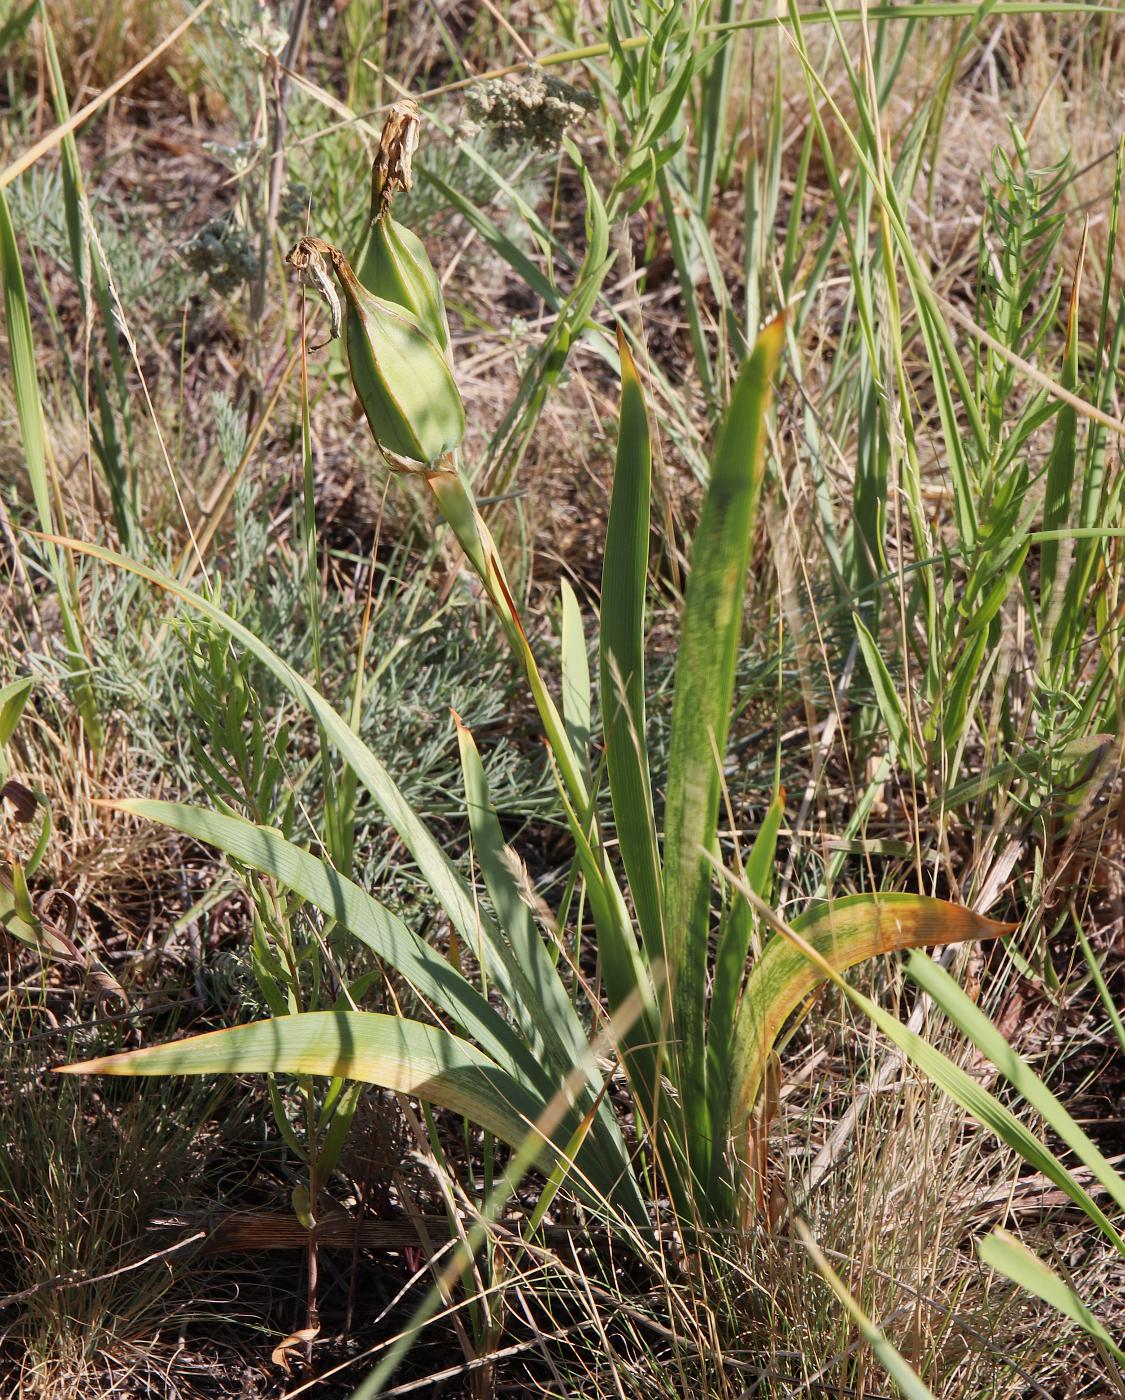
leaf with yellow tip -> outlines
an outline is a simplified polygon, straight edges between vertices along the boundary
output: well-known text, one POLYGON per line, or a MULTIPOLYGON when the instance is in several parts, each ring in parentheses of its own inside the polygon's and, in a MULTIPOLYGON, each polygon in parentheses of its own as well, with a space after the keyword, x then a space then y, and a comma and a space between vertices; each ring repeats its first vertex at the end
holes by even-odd
MULTIPOLYGON (((901 950, 1002 937, 1017 926, 998 922, 946 901, 907 893, 849 896, 809 910, 791 925, 837 973, 873 957, 901 950)), ((784 1024, 801 1003, 826 980, 826 973, 797 946, 775 933, 749 975, 737 1014, 731 1063, 739 1070, 733 1089, 732 1118, 736 1131, 748 1118, 758 1094, 768 1057, 784 1024)))
POLYGON ((60 1067, 59 1073, 122 1076, 283 1073, 357 1080, 411 1095, 465 1115, 511 1146, 521 1145, 545 1105, 481 1051, 442 1028, 390 1015, 361 1012, 325 1012, 281 1017, 199 1035, 187 1039, 60 1067))

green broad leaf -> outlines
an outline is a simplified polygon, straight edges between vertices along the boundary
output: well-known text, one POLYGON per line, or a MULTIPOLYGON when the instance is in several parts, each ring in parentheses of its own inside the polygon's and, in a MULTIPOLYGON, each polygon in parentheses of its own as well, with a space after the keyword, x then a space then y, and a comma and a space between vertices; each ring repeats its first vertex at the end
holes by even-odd
POLYGON ((647 738, 644 641, 651 496, 651 448, 648 418, 641 386, 627 343, 618 331, 622 386, 617 456, 604 555, 600 636, 600 681, 602 716, 612 808, 622 857, 649 962, 665 959, 661 863, 652 798, 647 738))
POLYGON ((56 951, 48 946, 46 930, 31 908, 25 880, 19 866, 0 861, 0 928, 26 946, 34 948, 46 954, 56 951))
POLYGON ((581 610, 573 588, 564 578, 561 583, 562 609, 561 639, 562 701, 564 724, 573 750, 578 759, 588 762, 589 748, 592 731, 592 701, 590 671, 581 610))
POLYGON ((1121 1210, 1125 1211, 1125 1179, 1104 1156, 1062 1103, 944 968, 922 955, 912 954, 907 963, 907 973, 949 1018, 990 1061, 1100 1183, 1121 1210))
POLYGON ((978 1250, 983 1263, 1003 1274, 1019 1287, 1032 1294, 1077 1323, 1103 1346, 1120 1363, 1125 1364, 1125 1352, 1068 1284, 1016 1238, 1006 1231, 998 1229, 979 1243, 978 1250))
POLYGON ((443 1029, 393 1015, 375 1013, 326 1011, 278 1017, 161 1045, 60 1067, 59 1072, 84 1075, 145 1076, 260 1073, 310 1075, 361 1081, 419 1098, 463 1115, 511 1146, 523 1144, 544 1106, 543 1101, 474 1046, 443 1029))
MULTIPOLYGON (((34 677, 29 676, 20 678, 0 688, 0 749, 9 742, 20 719, 34 684, 34 677)), ((0 765, 4 761, 0 757, 0 765)), ((0 766, 0 774, 4 770, 0 766)))
POLYGON ((704 1022, 712 869, 708 856, 715 838, 720 796, 720 766, 730 724, 736 660, 743 618, 743 602, 758 503, 765 469, 765 418, 784 341, 784 322, 780 317, 764 330, 738 378, 717 445, 709 484, 694 541, 675 680, 665 809, 664 898, 673 1020, 671 1032, 677 1051, 674 1074, 685 1111, 691 1119, 690 1148, 703 1180, 712 1156, 707 1106, 704 1022))
MULTIPOLYGON (((708 1030, 708 1050, 728 1066, 734 1015, 744 980, 753 924, 753 912, 745 900, 736 897, 724 922, 716 958, 708 1030)), ((768 899, 768 888, 772 874, 778 836, 784 813, 784 797, 779 793, 770 804, 746 863, 746 879, 759 898, 768 899)))
POLYGON ((559 793, 575 845, 577 861, 585 882, 597 933, 598 952, 605 989, 611 1012, 616 1014, 639 992, 643 999, 643 1009, 628 1033, 645 1045, 648 1054, 656 1056, 658 1042, 659 1013, 652 992, 653 980, 659 973, 644 959, 622 892, 606 863, 604 849, 594 850, 589 816, 584 821, 575 810, 563 785, 559 782, 559 793))
MULTIPOLYGON (((707 1031, 707 1062, 709 1105, 714 1136, 709 1197, 718 1197, 727 1145, 731 1092, 736 1069, 734 1030, 735 1012, 744 983, 754 921, 753 911, 746 900, 736 895, 722 924, 715 964, 707 1031)), ((752 890, 763 900, 768 900, 776 853, 777 840, 784 814, 784 795, 779 792, 772 801, 746 860, 745 875, 752 890)))
POLYGON ((168 575, 101 546, 78 540, 51 537, 51 542, 135 574, 204 615, 260 661, 316 720, 346 762, 352 766, 358 777, 418 865, 420 871, 462 941, 481 959, 482 938, 497 939, 501 936, 440 844, 414 811, 384 765, 327 699, 248 627, 168 575))
POLYGON ((908 717, 876 642, 858 614, 852 614, 860 649, 875 693, 876 703, 891 740, 897 761, 918 774, 924 766, 923 754, 911 728, 908 717))
POLYGON ((940 710, 935 712, 930 721, 936 734, 938 726, 948 736, 959 736, 963 734, 973 692, 979 689, 983 677, 982 666, 988 647, 988 631, 968 635, 966 648, 958 660, 940 695, 940 710))
POLYGON ((975 633, 987 630, 1002 607, 1020 576, 1030 545, 1026 530, 1015 526, 1010 544, 996 551, 996 558, 984 558, 978 563, 974 572, 978 578, 988 581, 987 585, 975 590, 976 596, 962 603, 960 609, 965 619, 965 634, 970 637, 975 633))
POLYGON ((600 1090, 601 1078, 576 1011, 536 924, 529 903, 531 891, 521 892, 516 878, 514 857, 504 841, 478 751, 471 732, 454 715, 464 780, 467 809, 475 853, 504 936, 504 944, 489 948, 488 974, 501 988, 534 1053, 565 1069, 583 1064, 590 1084, 600 1090))
MULTIPOLYGON (((249 629, 209 601, 192 592, 176 580, 104 547, 79 541, 52 537, 52 542, 129 571, 159 587, 206 616, 264 664, 315 719, 346 761, 350 764, 418 864, 419 869, 459 935, 481 963, 487 962, 489 948, 504 948, 504 940, 493 919, 483 910, 442 848, 405 799, 385 767, 325 697, 249 629)), ((569 754, 569 745, 559 720, 558 745, 569 754)), ((614 889, 615 898, 623 911, 620 892, 614 889)), ((572 1064, 555 1067, 565 1073, 572 1064)))
POLYGON ((734 1134, 740 1135, 758 1097, 771 1051, 786 1020, 830 975, 835 982, 843 971, 870 958, 905 949, 988 939, 1008 935, 1016 926, 992 921, 966 908, 936 899, 907 893, 851 896, 812 908, 792 923, 792 930, 815 953, 815 959, 780 933, 773 934, 746 982, 736 1018, 731 1056, 734 1069, 731 1115, 734 1134))
MULTIPOLYGON (((317 1161, 318 1172, 321 1180, 327 1180, 335 1168, 341 1156, 361 1101, 362 1086, 358 1081, 345 1088, 344 1081, 335 1081, 340 1087, 339 1095, 333 1106, 329 1123, 322 1139, 317 1161)), ((324 1121, 323 1116, 320 1125, 323 1129, 324 1121)))
MULTIPOLYGON (((685 63, 674 80, 656 94, 645 112, 644 139, 648 147, 656 150, 661 137, 665 135, 681 113, 688 89, 695 74, 695 63, 685 63)), ((713 57, 715 50, 713 46, 705 58, 713 57)))
MULTIPOLYGON (((639 997, 640 1009, 636 1016, 631 1016, 618 1046, 635 1100, 645 1121, 653 1125, 655 1106, 659 1099, 663 1038, 653 983, 659 969, 645 962, 622 892, 605 864, 604 851, 594 852, 586 822, 579 818, 560 780, 559 791, 586 888, 597 936, 599 965, 611 1013, 616 1016, 639 997)), ((673 1101, 666 1098, 660 1107, 661 1129, 677 1116, 673 1101)), ((675 1190, 676 1182, 670 1181, 670 1189, 675 1190)))
MULTIPOLYGON (((436 950, 422 940, 372 896, 323 861, 286 840, 280 832, 253 824, 240 817, 179 804, 137 799, 116 803, 118 809, 162 824, 222 850, 241 865, 270 876, 320 910, 401 973, 431 1006, 454 1022, 501 1067, 545 1103, 556 1090, 571 1062, 552 1075, 549 1056, 537 1055, 487 999, 436 950)), ((627 1153, 615 1121, 600 1115, 583 1161, 583 1173, 602 1195, 624 1205, 625 1194, 635 1193, 627 1153)), ((581 1053, 590 1058, 584 1039, 581 1053)))
MULTIPOLYGON (((726 1156, 730 1132, 730 1093, 736 1073, 735 1048, 735 1012, 746 976, 746 961, 750 954, 750 939, 754 929, 754 914, 746 900, 736 895, 723 919, 711 988, 711 1005, 707 1021, 707 1088, 712 1131, 711 1176, 707 1196, 709 1204, 721 1203, 730 1193, 726 1156)), ((768 900, 782 819, 785 815, 785 796, 779 791, 768 809, 746 861, 746 880, 759 898, 768 900)))
POLYGON ((474 986, 465 979, 443 955, 420 938, 371 895, 323 861, 287 840, 278 830, 253 824, 238 816, 187 805, 144 799, 129 799, 115 804, 117 809, 160 824, 220 850, 246 868, 271 877, 335 921, 409 981, 412 987, 443 1015, 450 1018, 500 1065, 545 1096, 558 1087, 512 1027, 474 986))
POLYGON ((774 795, 745 863, 745 874, 750 887, 759 898, 768 901, 770 897, 776 859, 776 848, 785 809, 785 792, 781 787, 774 795))

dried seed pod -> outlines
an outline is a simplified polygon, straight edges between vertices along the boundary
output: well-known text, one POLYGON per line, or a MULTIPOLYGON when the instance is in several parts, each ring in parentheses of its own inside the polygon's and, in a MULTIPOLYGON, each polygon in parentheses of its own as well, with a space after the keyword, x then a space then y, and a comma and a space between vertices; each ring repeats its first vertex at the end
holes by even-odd
POLYGON ((326 261, 330 263, 343 293, 345 340, 353 384, 378 447, 393 465, 405 470, 425 470, 458 446, 466 431, 463 405, 445 355, 411 309, 375 295, 362 285, 341 252, 322 240, 306 236, 288 254, 287 261, 323 288, 326 261))

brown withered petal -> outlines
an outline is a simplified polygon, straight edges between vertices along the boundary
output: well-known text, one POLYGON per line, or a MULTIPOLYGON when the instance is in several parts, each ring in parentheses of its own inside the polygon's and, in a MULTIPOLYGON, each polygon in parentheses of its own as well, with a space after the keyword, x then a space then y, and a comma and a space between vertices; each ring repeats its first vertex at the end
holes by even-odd
POLYGON ((0 789, 0 808, 7 820, 14 824, 27 825, 34 820, 38 803, 35 794, 25 785, 14 780, 7 780, 0 789))
POLYGON ((400 190, 408 192, 412 189, 412 158, 418 143, 419 127, 418 109, 411 100, 404 100, 392 106, 383 127, 378 150, 372 166, 372 193, 371 216, 373 221, 383 217, 389 208, 396 192, 400 190))

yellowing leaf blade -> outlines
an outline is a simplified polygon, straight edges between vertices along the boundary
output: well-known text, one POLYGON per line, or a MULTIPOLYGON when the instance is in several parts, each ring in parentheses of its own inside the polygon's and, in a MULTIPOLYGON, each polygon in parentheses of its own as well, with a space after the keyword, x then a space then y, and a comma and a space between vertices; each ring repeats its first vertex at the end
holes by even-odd
MULTIPOLYGON (((837 973, 875 956, 907 949, 994 938, 1010 933, 1015 926, 994 921, 947 901, 911 894, 855 895, 813 908, 793 923, 793 927, 837 973)), ((768 1056, 786 1020, 826 978, 826 972, 783 936, 774 934, 750 974, 736 1018, 733 1063, 738 1069, 732 1097, 732 1120, 736 1128, 746 1121, 759 1091, 768 1056)))
POLYGON ((282 1073, 357 1080, 412 1095, 465 1115, 511 1145, 521 1144, 544 1105, 541 1100, 479 1050, 444 1029, 408 1019, 377 1013, 340 1011, 279 1017, 62 1067, 62 1073, 122 1076, 282 1073))

